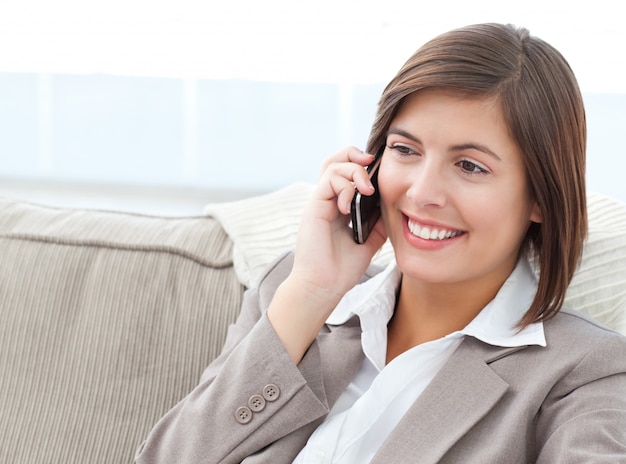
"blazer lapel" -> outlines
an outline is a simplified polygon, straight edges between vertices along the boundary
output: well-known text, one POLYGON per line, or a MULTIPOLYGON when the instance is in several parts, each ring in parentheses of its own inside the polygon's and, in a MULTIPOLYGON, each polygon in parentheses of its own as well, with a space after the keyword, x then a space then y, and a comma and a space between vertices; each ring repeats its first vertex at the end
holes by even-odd
POLYGON ((407 462, 408 457, 421 464, 437 463, 448 450, 470 429, 494 407, 510 386, 488 366, 488 362, 519 350, 521 348, 506 348, 488 347, 472 337, 467 337, 458 348, 405 415, 374 457, 372 464, 387 464, 393 462, 407 462))

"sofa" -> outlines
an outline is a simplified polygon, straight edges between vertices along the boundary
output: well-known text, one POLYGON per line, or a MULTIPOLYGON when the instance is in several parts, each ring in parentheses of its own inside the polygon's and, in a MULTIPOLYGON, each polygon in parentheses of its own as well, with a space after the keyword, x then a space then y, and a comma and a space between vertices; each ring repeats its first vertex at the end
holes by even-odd
MULTIPOLYGON (((313 187, 308 184, 294 184, 271 193, 237 201, 210 204, 195 217, 160 217, 112 211, 61 208, 1 197, 0 201, 0 462, 15 464, 52 463, 131 463, 136 449, 159 418, 196 385, 203 370, 219 352, 229 324, 236 319, 245 289, 254 285, 264 267, 285 250, 293 247, 301 210, 313 187)), ((566 302, 626 335, 626 204, 591 192, 588 203, 590 231, 581 265, 569 289, 566 302)), ((384 265, 393 256, 387 243, 374 259, 384 265)))

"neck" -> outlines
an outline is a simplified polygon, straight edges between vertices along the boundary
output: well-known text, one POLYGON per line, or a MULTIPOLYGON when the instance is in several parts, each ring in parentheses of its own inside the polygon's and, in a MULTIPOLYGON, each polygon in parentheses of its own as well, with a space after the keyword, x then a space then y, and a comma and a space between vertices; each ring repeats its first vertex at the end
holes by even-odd
POLYGON ((427 284, 423 282, 411 280, 408 276, 403 276, 394 314, 388 325, 387 362, 407 350, 423 343, 441 338, 451 333, 461 330, 468 325, 495 296, 505 279, 493 281, 491 285, 477 285, 473 282, 449 284, 427 284))

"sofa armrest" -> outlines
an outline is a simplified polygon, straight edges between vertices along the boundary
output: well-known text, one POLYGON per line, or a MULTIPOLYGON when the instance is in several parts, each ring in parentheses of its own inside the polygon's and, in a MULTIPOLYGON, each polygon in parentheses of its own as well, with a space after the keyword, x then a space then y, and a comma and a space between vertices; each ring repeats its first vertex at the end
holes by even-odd
POLYGON ((221 350, 228 326, 238 315, 244 289, 233 271, 232 242, 216 219, 209 217, 173 218, 144 216, 125 213, 53 208, 0 198, 0 388, 0 461, 21 464, 38 462, 109 463, 132 462, 134 452, 156 421, 198 383, 202 371, 221 350))

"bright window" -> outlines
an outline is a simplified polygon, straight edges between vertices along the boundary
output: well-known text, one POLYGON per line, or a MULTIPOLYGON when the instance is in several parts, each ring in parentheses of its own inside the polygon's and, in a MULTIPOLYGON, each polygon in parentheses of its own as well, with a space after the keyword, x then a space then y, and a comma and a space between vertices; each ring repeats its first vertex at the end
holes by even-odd
POLYGON ((564 1, 533 0, 514 4, 491 0, 446 2, 327 0, 310 2, 278 0, 232 0, 221 2, 202 0, 4 0, 0 5, 0 186, 11 182, 47 182, 168 188, 268 191, 300 180, 315 182, 321 160, 345 144, 364 146, 380 91, 407 57, 424 41, 451 28, 475 22, 497 21, 523 25, 561 50, 576 72, 587 103, 589 122, 589 188, 626 200, 626 189, 621 175, 626 169, 626 158, 620 136, 626 132, 626 62, 624 55, 626 32, 618 2, 601 0, 581 6, 564 1))

